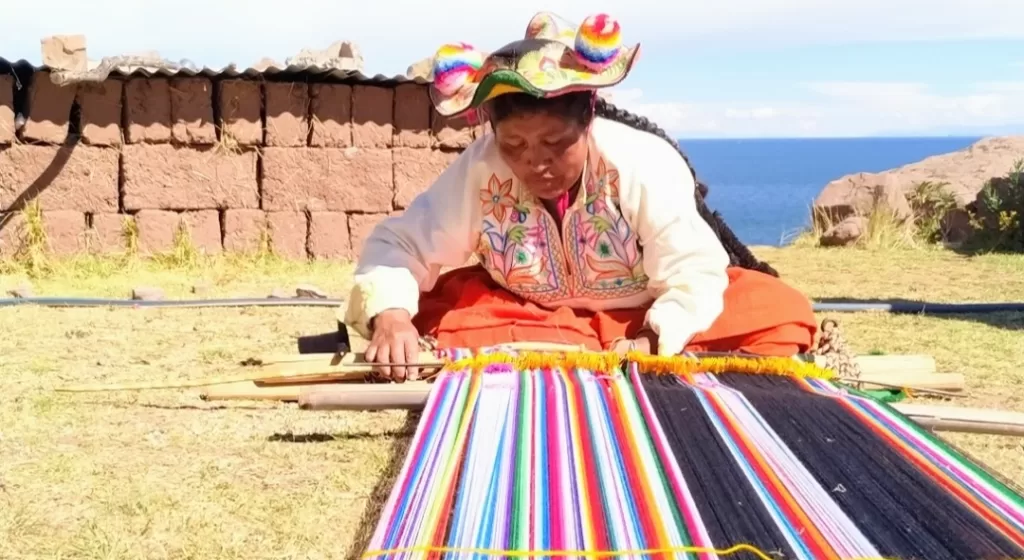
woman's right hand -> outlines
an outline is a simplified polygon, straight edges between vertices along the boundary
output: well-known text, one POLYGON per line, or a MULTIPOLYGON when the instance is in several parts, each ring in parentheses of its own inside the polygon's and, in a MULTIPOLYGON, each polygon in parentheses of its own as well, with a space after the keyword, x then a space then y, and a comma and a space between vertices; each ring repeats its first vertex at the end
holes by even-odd
MULTIPOLYGON (((377 314, 373 320, 373 331, 370 343, 365 352, 365 357, 369 362, 379 364, 405 364, 418 362, 419 350, 419 334, 412 322, 411 317, 407 311, 399 309, 390 309, 377 314)), ((414 366, 381 366, 374 369, 384 377, 400 383, 407 379, 418 380, 418 368, 414 366)))

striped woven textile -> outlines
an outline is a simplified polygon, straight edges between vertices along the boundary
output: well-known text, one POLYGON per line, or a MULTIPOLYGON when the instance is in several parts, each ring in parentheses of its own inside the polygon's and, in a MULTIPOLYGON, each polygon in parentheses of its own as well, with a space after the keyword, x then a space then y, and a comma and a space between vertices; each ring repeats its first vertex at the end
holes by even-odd
POLYGON ((1024 558, 1024 498, 886 404, 831 382, 829 371, 790 359, 713 358, 629 356, 626 362, 607 354, 491 354, 455 360, 438 376, 404 462, 363 558, 700 558, 803 559, 892 558, 941 559, 1024 558))

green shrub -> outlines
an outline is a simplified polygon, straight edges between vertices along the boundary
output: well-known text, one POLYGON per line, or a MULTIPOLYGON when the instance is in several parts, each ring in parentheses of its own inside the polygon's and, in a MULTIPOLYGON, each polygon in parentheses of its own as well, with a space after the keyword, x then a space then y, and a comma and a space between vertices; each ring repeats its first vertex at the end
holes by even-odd
POLYGON ((972 245, 979 249, 998 252, 1024 252, 1024 225, 1021 220, 1024 215, 1024 160, 1017 160, 1013 168, 1006 177, 988 181, 979 193, 977 200, 970 209, 972 230, 972 245))

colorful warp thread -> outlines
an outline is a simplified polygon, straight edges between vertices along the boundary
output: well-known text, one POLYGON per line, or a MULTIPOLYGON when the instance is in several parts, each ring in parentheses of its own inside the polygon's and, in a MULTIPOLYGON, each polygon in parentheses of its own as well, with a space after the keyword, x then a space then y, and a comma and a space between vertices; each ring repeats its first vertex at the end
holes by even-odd
POLYGON ((624 368, 613 355, 513 355, 496 353, 456 360, 437 379, 406 458, 364 558, 689 558, 826 559, 869 558, 967 559, 1024 557, 1024 500, 887 405, 837 387, 816 366, 785 360, 658 358, 631 356, 624 368))

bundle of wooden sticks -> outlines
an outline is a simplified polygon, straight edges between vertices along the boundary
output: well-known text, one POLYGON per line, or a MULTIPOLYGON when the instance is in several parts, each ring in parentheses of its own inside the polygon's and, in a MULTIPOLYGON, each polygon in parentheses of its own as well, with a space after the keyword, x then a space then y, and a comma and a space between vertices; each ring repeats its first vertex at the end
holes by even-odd
MULTIPOLYGON (((201 398, 212 401, 231 400, 266 400, 297 403, 301 408, 309 410, 342 410, 421 409, 426 402, 433 378, 447 363, 434 352, 422 352, 416 364, 421 372, 421 380, 402 383, 375 383, 372 374, 373 368, 360 353, 342 352, 269 355, 245 361, 255 370, 241 375, 186 382, 97 385, 70 387, 60 390, 78 392, 89 391, 137 390, 202 387, 201 398)), ((935 359, 926 355, 864 355, 856 358, 862 374, 858 379, 837 379, 842 383, 858 389, 904 389, 912 393, 954 397, 963 393, 965 386, 962 374, 936 372, 935 359)), ((894 403, 897 409, 923 426, 934 430, 989 434, 1024 436, 1024 413, 1004 411, 906 403, 894 403)), ((524 343, 504 346, 514 351, 563 352, 582 349, 563 345, 524 343)))
MULTIPOLYGON (((440 370, 445 364, 431 353, 423 352, 417 364, 426 374, 423 380, 403 383, 367 383, 373 368, 359 354, 312 354, 270 355, 253 360, 262 373, 262 378, 221 383, 205 387, 200 395, 207 400, 268 400, 298 403, 301 408, 309 410, 339 410, 422 409, 430 392, 431 374, 440 370)), ((856 357, 863 375, 858 379, 842 379, 843 383, 862 389, 906 389, 911 393, 949 397, 963 394, 965 383, 962 374, 937 372, 934 359, 926 355, 866 355, 856 357)), ((1024 436, 1024 413, 923 404, 895 403, 896 408, 925 427, 943 431, 1024 436)), ((534 350, 566 350, 564 346, 525 344, 515 348, 534 350)))

